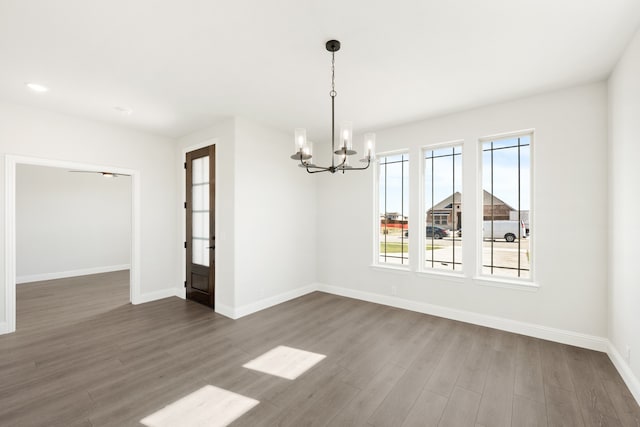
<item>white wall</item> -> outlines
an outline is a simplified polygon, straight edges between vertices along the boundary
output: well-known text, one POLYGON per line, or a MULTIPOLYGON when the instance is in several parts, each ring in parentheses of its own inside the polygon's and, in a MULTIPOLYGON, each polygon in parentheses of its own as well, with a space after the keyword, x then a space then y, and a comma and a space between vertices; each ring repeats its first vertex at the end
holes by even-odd
MULTIPOLYGON (((521 322, 559 330, 588 335, 586 341, 603 344, 607 333, 607 161, 607 92, 605 83, 597 83, 378 131, 377 136, 378 152, 409 148, 411 158, 410 171, 410 218, 422 218, 418 205, 419 159, 421 145, 464 139, 464 205, 480 211, 478 180, 478 138, 525 129, 535 129, 534 154, 534 192, 533 215, 535 234, 533 257, 535 280, 539 287, 536 292, 491 286, 490 282, 475 279, 477 244, 480 235, 478 215, 463 215, 465 278, 457 280, 434 274, 416 274, 416 259, 409 273, 372 268, 376 214, 373 205, 373 171, 321 177, 318 198, 318 280, 345 294, 371 293, 376 298, 391 298, 391 284, 397 286, 397 303, 408 301, 445 307, 450 315, 458 310, 510 320, 506 323, 521 322)), ((417 256, 418 242, 415 238, 411 243, 411 256, 417 256)))
POLYGON ((316 279, 316 179, 291 160, 293 135, 272 129, 239 117, 236 121, 236 266, 236 307, 241 312, 248 312, 265 300, 306 292, 316 279))
POLYGON ((640 155, 640 30, 635 36, 609 78, 609 201, 609 338, 624 362, 632 374, 626 378, 635 377, 631 381, 630 387, 640 402, 640 279, 638 258, 640 237, 640 222, 637 215, 640 210, 640 168, 638 164, 640 155), (630 359, 627 358, 627 345, 631 351, 630 359))
MULTIPOLYGON (((9 154, 118 167, 141 171, 141 241, 140 290, 144 298, 153 298, 174 291, 177 266, 175 260, 179 255, 176 239, 176 175, 175 148, 173 140, 64 115, 7 103, 0 103, 0 155, 9 154)), ((5 165, 3 161, 0 165, 0 197, 2 204, 0 211, 0 223, 4 224, 5 165)), ((5 306, 5 279, 3 273, 0 277, 0 323, 6 321, 5 306)), ((0 248, 0 256, 4 257, 4 244, 0 248)), ((0 234, 4 243, 4 226, 0 234)))
POLYGON ((71 173, 66 169, 29 165, 17 165, 16 172, 16 265, 17 282, 20 283, 85 274, 92 272, 112 271, 126 269, 130 263, 131 229, 131 178, 126 175, 108 179, 97 173, 71 173))
MULTIPOLYGON (((290 135, 242 118, 231 118, 181 138, 178 144, 179 161, 182 165, 184 150, 207 141, 216 141, 216 311, 231 317, 239 317, 293 297, 311 290, 316 277, 315 262, 315 180, 295 165, 289 158, 291 146, 290 135)), ((184 239, 184 210, 179 215, 178 225, 181 231, 181 243, 184 239)), ((178 179, 184 187, 184 171, 180 170, 178 179)), ((178 283, 184 282, 184 266, 178 283)))

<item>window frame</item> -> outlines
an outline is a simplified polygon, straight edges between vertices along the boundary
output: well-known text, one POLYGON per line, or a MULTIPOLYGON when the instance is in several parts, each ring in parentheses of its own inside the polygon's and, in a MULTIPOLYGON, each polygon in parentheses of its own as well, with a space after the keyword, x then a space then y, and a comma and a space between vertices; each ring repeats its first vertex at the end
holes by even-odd
MULTIPOLYGON (((461 147, 461 154, 462 164, 461 177, 462 199, 459 204, 465 206, 464 197, 465 191, 464 187, 465 143, 465 139, 457 139, 444 142, 430 143, 419 148, 420 158, 419 185, 419 218, 421 225, 423 219, 426 228, 426 214, 427 210, 425 192, 426 152, 429 151, 457 147, 461 147)), ((417 272, 425 276, 433 275, 438 276, 448 276, 454 279, 460 279, 466 277, 466 273, 467 269, 464 256, 464 250, 462 246, 460 250, 462 267, 460 271, 430 268, 426 268, 425 263, 427 262, 426 251, 426 246, 428 241, 424 229, 420 232, 419 253, 419 265, 417 272)), ((440 226, 435 223, 435 217, 434 217, 433 226, 440 226)))
POLYGON ((535 204, 534 178, 535 174, 535 129, 524 129, 524 130, 502 133, 479 138, 477 142, 477 188, 476 192, 477 204, 475 211, 477 233, 475 246, 476 254, 476 270, 474 278, 479 284, 493 286, 523 288, 538 288, 539 286, 536 282, 536 263, 537 257, 535 251, 535 236, 530 234, 528 238, 530 251, 530 269, 528 278, 499 276, 483 273, 483 224, 484 220, 483 167, 483 145, 488 142, 495 142, 506 139, 528 136, 530 138, 529 147, 530 166, 529 171, 529 190, 530 194, 529 207, 529 228, 534 230, 535 204))
POLYGON ((373 184, 373 199, 374 203, 373 210, 373 258, 372 267, 407 272, 411 271, 411 267, 416 261, 412 261, 411 252, 411 246, 408 244, 406 263, 396 265, 391 263, 380 262, 381 253, 380 250, 380 188, 380 160, 385 157, 403 155, 407 155, 407 166, 409 166, 407 177, 408 211, 405 215, 409 217, 407 231, 411 232, 411 226, 412 222, 411 217, 411 157, 410 149, 401 149, 376 153, 376 158, 374 163, 373 184))

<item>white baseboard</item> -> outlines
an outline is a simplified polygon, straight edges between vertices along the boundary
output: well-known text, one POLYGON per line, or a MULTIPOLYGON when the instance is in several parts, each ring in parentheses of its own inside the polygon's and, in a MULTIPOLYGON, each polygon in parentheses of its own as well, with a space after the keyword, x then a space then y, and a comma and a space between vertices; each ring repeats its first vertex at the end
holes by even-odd
POLYGON ((288 301, 318 290, 318 284, 314 283, 309 285, 292 290, 245 305, 235 308, 221 304, 216 303, 216 312, 232 319, 237 319, 288 301))
POLYGON ((317 290, 317 284, 312 284, 307 286, 306 286, 289 291, 270 297, 260 300, 256 302, 235 308, 234 312, 235 316, 234 318, 237 319, 268 308, 299 297, 315 291, 317 290))
POLYGON ((178 296, 176 294, 176 289, 172 287, 172 288, 145 293, 138 295, 132 303, 133 305, 141 304, 158 300, 170 297, 178 296))
POLYGON ((117 265, 98 267, 58 272, 20 276, 16 277, 16 284, 30 283, 39 281, 50 280, 96 274, 130 269, 130 264, 123 264, 121 265, 117 265))
POLYGON ((607 354, 608 354, 615 367, 620 374, 632 394, 640 406, 640 380, 635 375, 626 361, 615 346, 610 342, 608 342, 607 354))
POLYGON ((6 334, 9 333, 9 329, 8 324, 7 322, 0 322, 0 335, 6 334))
POLYGON ((215 305, 215 312, 231 319, 236 319, 234 310, 232 307, 216 302, 215 305))
POLYGON ((318 290, 333 294, 362 300, 422 313, 506 331, 594 350, 606 352, 608 348, 608 340, 605 338, 564 330, 488 315, 415 301, 340 287, 320 284, 318 290))

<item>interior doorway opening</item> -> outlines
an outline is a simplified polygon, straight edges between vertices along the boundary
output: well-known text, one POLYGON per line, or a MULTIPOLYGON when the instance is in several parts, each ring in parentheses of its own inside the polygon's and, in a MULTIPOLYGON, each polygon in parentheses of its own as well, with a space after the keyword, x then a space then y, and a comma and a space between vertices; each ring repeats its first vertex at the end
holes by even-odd
MULTIPOLYGON (((129 221, 129 258, 128 271, 119 268, 119 281, 128 284, 124 294, 127 301, 136 304, 140 302, 140 277, 139 273, 140 257, 140 173, 136 170, 101 165, 46 159, 7 155, 5 159, 5 252, 4 259, 6 268, 4 280, 5 288, 5 311, 6 325, 0 333, 10 333, 16 331, 17 305, 17 285, 18 281, 17 248, 16 232, 17 228, 16 208, 17 196, 16 192, 17 174, 18 168, 22 165, 41 166, 64 169, 66 174, 71 170, 83 172, 125 176, 129 179, 129 190, 130 204, 126 213, 129 221)), ((94 273, 93 281, 105 280, 100 275, 110 273, 103 271, 87 271, 81 269, 75 273, 94 273)), ((55 280, 60 278, 44 276, 44 279, 55 280)), ((102 180, 110 177, 100 176, 102 180)), ((97 245, 101 242, 92 242, 97 245)))
POLYGON ((44 166, 19 164, 16 169, 16 308, 16 327, 18 331, 30 328, 41 328, 58 323, 80 322, 129 303, 129 280, 131 237, 131 179, 128 175, 99 172, 78 171, 44 166))

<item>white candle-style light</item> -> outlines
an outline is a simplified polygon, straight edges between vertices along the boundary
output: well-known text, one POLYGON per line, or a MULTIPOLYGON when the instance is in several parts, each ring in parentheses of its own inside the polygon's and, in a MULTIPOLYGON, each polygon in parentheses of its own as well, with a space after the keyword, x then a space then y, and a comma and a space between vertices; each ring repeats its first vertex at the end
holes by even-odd
POLYGON ((309 141, 307 141, 305 146, 303 147, 302 152, 302 160, 298 166, 304 168, 314 166, 312 157, 313 155, 313 142, 309 141))
POLYGON ((375 133, 368 133, 364 135, 364 141, 365 146, 364 148, 365 160, 374 160, 375 158, 375 141, 376 137, 375 133))
POLYGON ((295 149, 294 153, 299 153, 305 149, 303 148, 307 145, 306 136, 306 129, 302 128, 296 128, 294 134, 294 139, 295 149))
POLYGON ((352 122, 342 122, 340 132, 339 149, 352 150, 352 143, 353 145, 352 137, 353 127, 352 122))
POLYGON ((305 163, 309 164, 313 163, 312 159, 313 153, 313 142, 309 141, 307 141, 306 145, 303 149, 303 154, 310 156, 305 161, 305 163))

